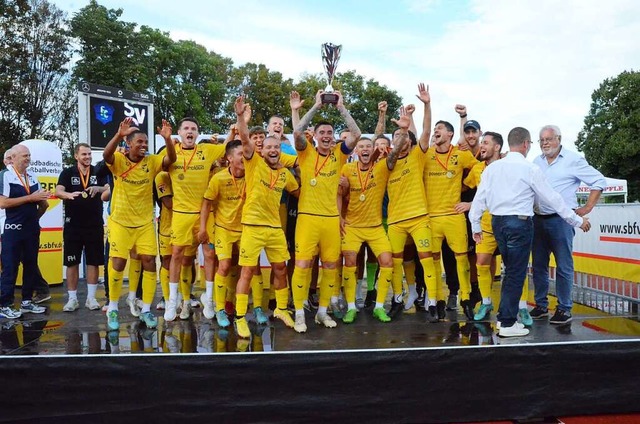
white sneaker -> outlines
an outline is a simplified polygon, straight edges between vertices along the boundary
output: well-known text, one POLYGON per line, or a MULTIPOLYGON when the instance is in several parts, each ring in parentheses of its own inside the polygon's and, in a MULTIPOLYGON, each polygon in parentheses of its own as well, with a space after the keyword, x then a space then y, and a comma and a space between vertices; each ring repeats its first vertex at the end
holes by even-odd
POLYGON ((23 301, 22 303, 21 301, 20 312, 23 313, 30 313, 41 314, 46 312, 46 308, 41 306, 37 305, 31 301, 23 301))
POLYGON ((63 306, 63 311, 66 312, 71 312, 75 311, 80 308, 79 307, 79 303, 77 299, 78 298, 70 298, 67 303, 63 306))
POLYGON ((299 333, 303 333, 307 331, 307 326, 305 320, 305 316, 296 314, 295 318, 294 329, 295 331, 299 333))
POLYGON ((328 314, 324 313, 317 313, 315 317, 315 321, 317 324, 321 324, 325 326, 327 328, 333 328, 337 326, 337 324, 328 314))
POLYGON ((90 310, 97 310, 101 308, 100 304, 98 302, 95 298, 87 298, 84 306, 90 310))
POLYGON ((182 309, 179 316, 181 320, 188 320, 190 316, 191 310, 191 303, 190 299, 188 299, 183 301, 182 309))
POLYGON ((508 327, 501 326, 499 332, 499 337, 520 337, 525 336, 529 334, 529 330, 524 327, 521 323, 515 322, 512 326, 508 327))
POLYGON ((164 314, 164 320, 167 321, 174 321, 176 317, 177 313, 176 308, 177 310, 177 303, 175 298, 173 299, 170 297, 168 301, 166 302, 165 306, 166 308, 164 314))
POLYGON ((203 313, 204 317, 208 319, 212 319, 215 315, 215 310, 213 305, 213 301, 207 297, 206 292, 203 292, 200 297, 200 300, 203 306, 203 313))
POLYGON ((128 298, 126 300, 126 304, 129 306, 131 315, 135 317, 139 317, 140 315, 140 310, 137 304, 136 299, 132 299, 128 298))

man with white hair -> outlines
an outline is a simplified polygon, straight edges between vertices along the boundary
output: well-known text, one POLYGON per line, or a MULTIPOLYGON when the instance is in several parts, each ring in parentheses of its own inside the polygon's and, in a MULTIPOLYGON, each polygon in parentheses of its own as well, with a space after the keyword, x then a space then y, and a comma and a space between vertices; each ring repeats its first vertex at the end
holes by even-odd
POLYGON ((3 266, 0 282, 0 317, 12 319, 19 318, 22 313, 43 313, 47 310, 32 301, 34 287, 38 278, 37 271, 38 267, 37 262, 40 232, 39 219, 44 213, 48 206, 47 199, 50 193, 41 189, 39 183, 35 177, 26 173, 31 160, 30 150, 25 146, 17 145, 12 148, 11 158, 12 162, 0 175, 0 208, 6 209, 6 219, 3 226, 4 230, 3 239, 4 248, 0 254, 3 266), (21 260, 24 266, 24 274, 22 288, 22 302, 19 310, 13 308, 15 287, 18 269, 21 260))
MULTIPOLYGON (((556 293, 558 300, 558 305, 555 313, 549 321, 552 324, 563 324, 571 321, 572 293, 574 270, 572 253, 575 230, 551 209, 543 204, 538 204, 534 218, 534 235, 532 252, 533 260, 533 279, 535 290, 535 307, 531 312, 531 317, 536 320, 548 316, 549 263, 550 253, 553 253, 556 263, 556 293)), ((575 211, 577 215, 584 216, 591 212, 606 185, 606 181, 603 175, 589 164, 583 157, 561 146, 562 134, 556 125, 546 125, 540 130, 539 139, 542 154, 534 159, 534 163, 543 171, 553 189, 559 193, 567 206, 575 211), (582 181, 592 188, 586 205, 578 207, 575 192, 582 181)))

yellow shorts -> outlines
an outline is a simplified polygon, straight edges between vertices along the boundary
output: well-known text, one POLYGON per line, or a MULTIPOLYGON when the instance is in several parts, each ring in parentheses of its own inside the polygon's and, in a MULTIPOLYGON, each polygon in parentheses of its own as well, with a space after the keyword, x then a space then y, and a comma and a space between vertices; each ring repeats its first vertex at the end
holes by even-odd
POLYGON ((466 219, 464 214, 451 215, 435 217, 431 217, 432 233, 434 252, 440 252, 442 243, 445 238, 451 250, 455 253, 466 253, 469 249, 466 219))
POLYGON ((342 241, 342 252, 359 252, 360 248, 363 243, 367 243, 376 257, 385 252, 391 253, 391 244, 387 235, 382 226, 361 228, 353 227, 347 225, 345 229, 345 235, 342 241))
POLYGON ((172 216, 171 229, 171 244, 175 246, 190 246, 199 245, 197 235, 199 230, 200 216, 198 213, 182 213, 174 211, 172 216))
POLYGON ((432 237, 431 222, 427 215, 418 217, 391 224, 388 227, 388 234, 392 249, 392 253, 403 253, 406 240, 409 235, 413 238, 418 252, 432 252, 432 237))
POLYGON ((482 235, 483 239, 481 243, 476 243, 476 253, 494 255, 498 247, 498 245, 493 233, 482 231, 482 235))
POLYGON ((322 262, 335 262, 339 259, 341 251, 340 221, 338 217, 330 217, 298 214, 295 233, 295 259, 310 260, 319 252, 322 262))
POLYGON ((243 225, 243 227, 240 244, 239 266, 256 266, 259 260, 260 252, 264 249, 270 263, 280 263, 289 260, 290 256, 288 251, 284 233, 281 228, 277 228, 262 226, 243 225))
POLYGON ((214 238, 209 239, 214 242, 214 246, 216 254, 219 260, 230 259, 232 255, 234 244, 237 248, 240 244, 242 232, 229 230, 216 225, 214 238))
POLYGON ((107 235, 110 245, 110 256, 119 258, 128 259, 131 250, 135 245, 136 251, 139 255, 157 256, 158 248, 154 223, 152 222, 140 227, 125 227, 108 218, 107 235))
POLYGON ((169 256, 172 254, 171 238, 170 236, 159 233, 158 236, 159 250, 160 257, 169 256))

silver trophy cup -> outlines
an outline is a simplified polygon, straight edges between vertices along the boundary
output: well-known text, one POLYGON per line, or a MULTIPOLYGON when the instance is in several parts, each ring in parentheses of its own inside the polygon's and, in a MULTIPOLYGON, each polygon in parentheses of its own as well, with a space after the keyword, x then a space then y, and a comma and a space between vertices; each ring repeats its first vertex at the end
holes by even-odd
POLYGON ((342 47, 341 45, 335 45, 331 43, 324 43, 321 47, 321 51, 324 68, 327 75, 328 84, 325 89, 321 97, 324 104, 336 104, 338 101, 338 95, 334 93, 334 90, 331 84, 335 75, 338 61, 339 61, 342 47))

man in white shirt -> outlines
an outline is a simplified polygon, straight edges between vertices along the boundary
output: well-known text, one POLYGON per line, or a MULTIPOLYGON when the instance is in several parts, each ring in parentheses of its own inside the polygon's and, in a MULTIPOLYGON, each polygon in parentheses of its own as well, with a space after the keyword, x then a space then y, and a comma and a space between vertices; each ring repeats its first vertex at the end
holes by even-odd
MULTIPOLYGON (((563 324, 571 321, 572 297, 572 289, 574 278, 574 270, 572 252, 575 229, 569 225, 551 208, 540 203, 534 217, 534 238, 532 251, 533 261, 533 280, 535 288, 535 307, 531 312, 531 318, 538 319, 548 316, 549 263, 550 253, 553 253, 556 263, 556 293, 558 300, 558 305, 555 313, 549 322, 553 324, 563 324)), ((588 214, 598 201, 603 190, 606 186, 606 181, 603 175, 589 164, 583 157, 561 146, 561 132, 557 126, 547 125, 540 130, 539 139, 542 154, 534 159, 533 163, 540 167, 550 184, 562 197, 565 204, 581 216, 588 214), (582 181, 592 188, 586 206, 578 208, 575 192, 582 181)))
POLYGON ((533 208, 535 199, 553 210, 572 226, 588 231, 590 227, 588 218, 582 218, 565 205, 560 195, 551 187, 538 167, 524 159, 530 150, 531 140, 529 131, 518 126, 510 131, 508 138, 510 151, 506 157, 489 165, 485 170, 470 210, 470 218, 474 240, 478 243, 482 243, 481 216, 485 209, 492 214, 492 228, 505 265, 505 276, 502 283, 501 298, 498 315, 501 326, 498 334, 503 337, 525 336, 530 332, 520 323, 516 322, 520 298, 526 273, 533 236, 533 208))

